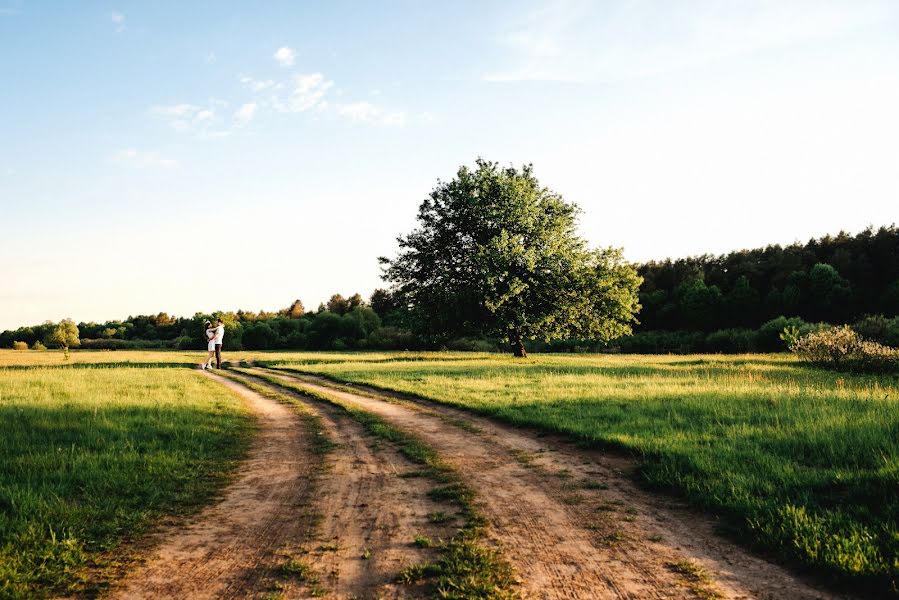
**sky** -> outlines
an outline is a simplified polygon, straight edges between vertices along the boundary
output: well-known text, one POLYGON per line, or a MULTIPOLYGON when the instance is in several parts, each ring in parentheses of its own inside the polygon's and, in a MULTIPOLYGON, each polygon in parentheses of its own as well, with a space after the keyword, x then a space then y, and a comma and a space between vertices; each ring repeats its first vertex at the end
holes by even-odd
POLYGON ((298 297, 311 309, 334 293, 367 295, 382 283, 377 257, 396 253, 396 237, 413 230, 418 206, 436 184, 479 157, 505 164, 532 164, 540 181, 581 208, 580 233, 594 246, 620 246, 632 262, 730 251, 895 223, 899 214, 899 3, 886 0, 807 1, 525 0, 266 2, 124 2, 0 0, 0 330, 50 320, 102 321, 158 312, 189 316, 198 311, 279 309, 298 297))

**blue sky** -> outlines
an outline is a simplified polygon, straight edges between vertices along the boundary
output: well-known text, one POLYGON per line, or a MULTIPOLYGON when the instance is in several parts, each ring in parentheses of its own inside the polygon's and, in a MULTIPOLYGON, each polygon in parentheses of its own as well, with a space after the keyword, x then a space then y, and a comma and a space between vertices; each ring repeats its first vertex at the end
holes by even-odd
POLYGON ((159 311, 180 314, 216 309, 276 309, 299 297, 311 308, 334 292, 367 294, 381 284, 376 256, 394 252, 396 236, 412 228, 417 206, 435 183, 479 156, 506 163, 532 162, 541 181, 582 207, 581 231, 593 244, 622 246, 631 260, 684 256, 781 243, 896 221, 899 177, 899 5, 885 1, 733 2, 569 1, 527 2, 39 2, 0 0, 0 329, 52 319, 98 320, 159 311))

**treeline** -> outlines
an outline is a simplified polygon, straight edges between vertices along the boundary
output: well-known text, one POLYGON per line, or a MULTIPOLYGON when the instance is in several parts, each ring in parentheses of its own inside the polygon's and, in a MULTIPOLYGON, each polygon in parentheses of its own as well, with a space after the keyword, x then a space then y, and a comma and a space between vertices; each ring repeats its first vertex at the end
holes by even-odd
MULTIPOLYGON (((826 328, 828 324, 849 324, 865 338, 891 346, 899 346, 899 229, 894 225, 850 235, 843 233, 785 247, 775 245, 760 249, 647 263, 638 267, 643 279, 640 292, 642 308, 634 335, 603 344, 592 340, 568 340, 549 343, 532 340, 526 345, 533 351, 718 352, 776 351, 786 349, 779 335, 788 325, 806 333, 826 328)), ((358 294, 347 297, 337 294, 313 311, 306 311, 299 299, 280 311, 240 311, 177 317, 162 313, 100 323, 77 323, 77 331, 66 334, 83 348, 104 349, 178 348, 204 349, 203 321, 222 316, 226 325, 225 349, 351 350, 355 349, 412 350, 439 349, 494 351, 501 347, 501 340, 480 338, 438 339, 417 334, 414 322, 387 290, 376 290, 367 301, 358 294)), ((48 323, 0 333, 0 347, 61 347, 61 324, 48 323)))
POLYGON ((639 331, 656 330, 706 332, 731 328, 759 328, 763 323, 781 315, 801 318, 808 322, 849 323, 875 313, 894 318, 899 312, 899 228, 893 227, 870 228, 854 236, 844 233, 789 246, 772 245, 761 249, 740 251, 718 256, 707 255, 645 264, 638 269, 643 281, 640 292, 641 309, 639 331))

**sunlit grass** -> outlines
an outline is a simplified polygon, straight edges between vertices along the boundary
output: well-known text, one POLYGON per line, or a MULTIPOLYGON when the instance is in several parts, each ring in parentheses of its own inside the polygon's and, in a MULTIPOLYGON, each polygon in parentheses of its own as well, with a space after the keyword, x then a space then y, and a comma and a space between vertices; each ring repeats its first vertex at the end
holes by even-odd
POLYGON ((196 509, 221 487, 244 448, 251 422, 239 399, 226 389, 186 369, 157 368, 135 369, 0 369, 0 598, 27 598, 75 592, 105 584, 102 570, 123 540, 134 539, 162 516, 196 509))

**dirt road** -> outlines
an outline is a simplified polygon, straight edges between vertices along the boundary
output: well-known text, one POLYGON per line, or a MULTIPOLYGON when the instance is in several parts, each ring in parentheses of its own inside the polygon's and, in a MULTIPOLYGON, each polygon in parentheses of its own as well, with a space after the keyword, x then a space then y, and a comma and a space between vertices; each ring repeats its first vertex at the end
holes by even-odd
POLYGON ((294 540, 303 539, 310 524, 304 508, 308 504, 317 461, 297 414, 289 408, 227 380, 217 378, 225 385, 238 392, 257 417, 258 434, 237 478, 225 491, 221 500, 198 514, 187 524, 165 529, 156 535, 160 542, 142 566, 128 576, 121 586, 111 594, 113 598, 214 598, 250 596, 268 586, 278 567, 279 551, 294 540))
POLYGON ((638 488, 627 472, 634 466, 627 460, 585 450, 459 410, 361 386, 342 386, 312 375, 255 369, 217 379, 241 395, 257 415, 259 432, 249 456, 219 502, 200 513, 186 526, 165 529, 156 536, 157 546, 142 565, 113 590, 115 598, 299 598, 317 596, 346 599, 424 597, 424 587, 396 583, 403 568, 436 559, 437 551, 414 539, 448 539, 461 524, 456 506, 430 498, 435 482, 414 475, 418 467, 381 439, 374 438, 332 401, 370 413, 426 443, 476 493, 476 502, 486 521, 486 543, 498 549, 516 573, 520 597, 545 599, 694 598, 835 598, 782 569, 752 555, 715 535, 713 520, 638 488), (294 386, 319 397, 314 398, 277 384, 294 386))
POLYGON ((756 557, 713 534, 714 521, 639 489, 625 471, 632 467, 628 461, 556 444, 527 432, 443 406, 414 404, 407 398, 360 386, 337 388, 325 378, 281 372, 278 376, 320 394, 328 394, 375 414, 416 435, 441 454, 475 490, 490 524, 490 534, 522 579, 521 594, 529 598, 680 598, 700 597, 809 599, 837 597, 816 589, 781 568, 756 557))

